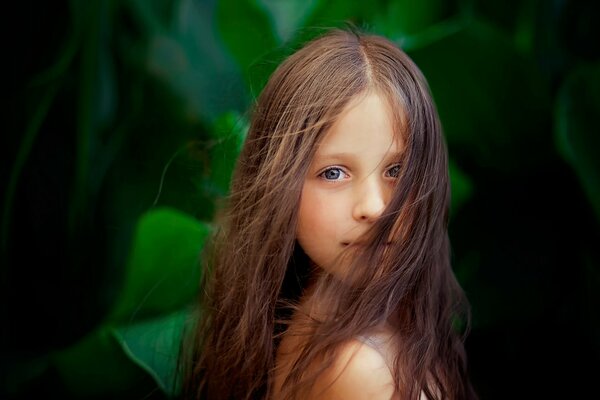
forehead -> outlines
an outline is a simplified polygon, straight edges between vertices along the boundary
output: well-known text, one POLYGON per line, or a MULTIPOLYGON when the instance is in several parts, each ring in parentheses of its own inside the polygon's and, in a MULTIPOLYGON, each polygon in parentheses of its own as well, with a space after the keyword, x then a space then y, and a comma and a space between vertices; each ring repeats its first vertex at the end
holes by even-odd
POLYGON ((404 115, 403 110, 393 110, 386 98, 375 92, 370 92, 365 95, 354 98, 345 108, 325 135, 315 152, 317 157, 329 154, 348 153, 368 153, 385 155, 391 153, 402 153, 404 146, 402 131, 398 125, 403 125, 404 115))

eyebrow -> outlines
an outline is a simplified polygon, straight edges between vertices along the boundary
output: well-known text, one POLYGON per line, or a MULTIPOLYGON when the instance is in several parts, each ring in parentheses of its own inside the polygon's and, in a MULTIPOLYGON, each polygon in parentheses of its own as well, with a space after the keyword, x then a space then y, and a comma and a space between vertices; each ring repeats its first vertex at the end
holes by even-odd
MULTIPOLYGON (((337 160, 354 159, 358 156, 355 153, 343 152, 340 153, 336 153, 316 154, 315 156, 315 160, 319 160, 330 159, 337 160)), ((402 152, 393 152, 391 151, 384 154, 383 153, 384 159, 398 159, 402 156, 402 152)))

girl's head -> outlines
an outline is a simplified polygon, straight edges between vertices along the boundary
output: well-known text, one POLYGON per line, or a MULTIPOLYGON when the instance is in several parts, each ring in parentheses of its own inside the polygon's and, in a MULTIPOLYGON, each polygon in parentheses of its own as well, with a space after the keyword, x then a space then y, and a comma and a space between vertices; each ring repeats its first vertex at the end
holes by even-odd
MULTIPOLYGON (((428 239, 439 240, 446 223, 449 193, 448 187, 446 153, 438 118, 424 78, 412 61, 394 44, 379 36, 364 36, 344 31, 334 31, 311 42, 283 62, 270 78, 256 105, 246 147, 240 158, 233 189, 235 207, 248 207, 254 215, 252 226, 278 241, 285 237, 288 246, 296 239, 314 262, 322 267, 349 264, 340 259, 345 250, 357 250, 362 244, 375 242, 368 258, 376 266, 385 266, 378 259, 384 254, 395 255, 388 243, 426 247, 428 239), (360 171, 350 171, 350 162, 359 161, 360 171), (357 160, 358 155, 371 160, 357 160)), ((362 280, 369 281, 377 274, 373 267, 362 280)), ((352 274, 364 274, 353 267, 352 274)))
POLYGON ((283 307, 296 297, 288 284, 298 282, 296 274, 306 270, 305 256, 327 273, 318 278, 317 293, 330 308, 330 317, 314 326, 299 359, 287 380, 292 393, 303 383, 305 369, 318 356, 335 350, 336 345, 390 318, 394 320, 406 346, 396 377, 405 383, 405 393, 417 393, 432 376, 442 394, 456 393, 448 382, 462 373, 462 354, 450 328, 461 293, 449 266, 447 228, 449 191, 446 151, 438 117, 424 77, 406 54, 385 38, 337 30, 315 39, 285 60, 274 72, 256 103, 248 135, 234 173, 230 195, 219 232, 214 239, 212 256, 207 261, 202 302, 204 312, 198 332, 197 363, 191 381, 199 377, 200 392, 216 398, 256 398, 268 393, 277 340, 275 340, 283 307))

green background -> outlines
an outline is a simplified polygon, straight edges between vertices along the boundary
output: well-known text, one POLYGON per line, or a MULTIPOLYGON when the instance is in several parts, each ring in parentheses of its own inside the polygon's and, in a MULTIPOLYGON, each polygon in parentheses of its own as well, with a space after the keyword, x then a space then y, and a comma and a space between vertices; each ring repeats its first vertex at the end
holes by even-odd
POLYGON ((14 3, 3 24, 5 84, 1 141, 1 172, 0 291, 2 308, 0 398, 23 399, 33 397, 159 399, 176 396, 178 387, 174 370, 178 341, 199 284, 198 255, 210 230, 216 201, 226 196, 231 171, 247 128, 247 110, 278 63, 300 43, 332 27, 343 27, 347 22, 392 39, 412 57, 427 77, 444 126, 451 160, 452 200, 450 229, 453 267, 472 305, 473 325, 466 344, 472 381, 483 399, 528 398, 577 398, 595 392, 600 362, 600 132, 596 121, 600 112, 600 1, 488 0, 354 1, 296 0, 121 0, 72 1, 14 3))

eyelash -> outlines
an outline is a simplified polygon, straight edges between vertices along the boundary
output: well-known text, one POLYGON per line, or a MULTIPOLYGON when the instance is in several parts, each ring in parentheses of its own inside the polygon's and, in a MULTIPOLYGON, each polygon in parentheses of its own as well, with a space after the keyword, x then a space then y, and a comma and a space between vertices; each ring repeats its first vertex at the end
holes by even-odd
POLYGON ((395 163, 397 164, 394 164, 389 168, 386 170, 386 174, 393 169, 397 168, 396 175, 394 176, 389 176, 390 178, 397 179, 401 169, 401 164, 399 163, 395 163))
MULTIPOLYGON (((330 171, 339 171, 341 172, 340 176, 342 174, 346 176, 348 175, 344 170, 343 168, 337 166, 333 166, 327 168, 318 175, 321 178, 327 181, 333 182, 338 181, 343 179, 329 179, 325 177, 325 174, 330 171)), ((395 164, 394 164, 386 170, 385 175, 386 173, 386 178, 397 179, 399 174, 401 165, 399 163, 395 164), (397 168, 396 175, 388 175, 388 174, 391 170, 397 168)))
POLYGON ((325 175, 327 172, 334 171, 340 171, 342 175, 343 174, 347 176, 348 174, 340 167, 328 167, 318 175, 320 177, 327 181, 332 181, 330 182, 342 180, 340 179, 329 179, 325 177, 325 175))

